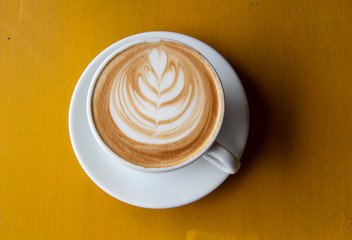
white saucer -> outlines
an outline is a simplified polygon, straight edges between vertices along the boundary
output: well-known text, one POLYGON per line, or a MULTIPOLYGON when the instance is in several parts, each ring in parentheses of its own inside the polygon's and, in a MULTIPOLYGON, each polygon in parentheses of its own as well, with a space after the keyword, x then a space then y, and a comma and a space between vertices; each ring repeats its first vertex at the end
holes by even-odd
POLYGON ((115 43, 103 51, 90 63, 81 76, 74 90, 69 111, 69 129, 72 145, 79 162, 86 173, 99 187, 112 196, 131 205, 147 208, 170 208, 184 205, 200 199, 214 190, 229 176, 202 158, 193 163, 175 171, 160 173, 149 173, 133 170, 122 165, 117 162, 99 146, 92 134, 88 124, 86 110, 86 101, 89 84, 94 73, 105 58, 115 50, 128 42, 150 37, 168 38, 180 41, 194 48, 203 54, 213 66, 219 75, 225 91, 226 106, 223 126, 216 140, 233 152, 240 159, 247 140, 249 126, 249 115, 247 99, 241 82, 230 65, 222 56, 209 46, 191 37, 176 33, 164 32, 148 32, 132 36, 115 43))

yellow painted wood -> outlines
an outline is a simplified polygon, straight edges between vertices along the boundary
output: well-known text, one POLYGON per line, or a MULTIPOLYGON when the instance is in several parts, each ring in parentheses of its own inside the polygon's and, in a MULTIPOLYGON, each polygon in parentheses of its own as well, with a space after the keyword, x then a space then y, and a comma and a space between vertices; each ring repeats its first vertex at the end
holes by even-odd
POLYGON ((352 239, 352 46, 352 2, 348 0, 324 1, 265 1, 261 0, 241 1, 188 1, 184 0, 174 1, 68 1, 2 0, 0 6, 0 239, 184 239, 189 240, 230 239, 352 239), (115 41, 133 34, 153 30, 165 30, 179 32, 193 36, 207 43, 224 55, 238 72, 248 94, 251 113, 251 127, 249 141, 242 160, 243 165, 238 175, 232 176, 218 189, 203 199, 187 206, 165 210, 142 209, 125 204, 111 197, 98 188, 82 170, 71 148, 68 131, 68 112, 70 99, 77 80, 90 61, 100 52, 115 41))

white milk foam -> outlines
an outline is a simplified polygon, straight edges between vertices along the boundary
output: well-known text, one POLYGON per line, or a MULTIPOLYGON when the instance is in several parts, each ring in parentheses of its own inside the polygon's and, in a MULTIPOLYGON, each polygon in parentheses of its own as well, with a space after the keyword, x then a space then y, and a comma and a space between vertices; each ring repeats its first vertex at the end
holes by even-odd
POLYGON ((171 56, 162 48, 157 47, 150 50, 147 61, 138 70, 140 73, 137 78, 137 87, 131 87, 136 85, 128 84, 131 80, 127 74, 129 66, 133 65, 133 58, 129 63, 114 79, 113 86, 110 95, 109 105, 110 113, 115 123, 124 134, 135 141, 148 144, 162 144, 175 142, 187 136, 197 125, 202 112, 205 97, 203 85, 197 71, 193 75, 193 84, 187 84, 191 79, 186 79, 183 65, 186 61, 177 61, 177 58, 173 57, 173 64, 170 63, 171 56))

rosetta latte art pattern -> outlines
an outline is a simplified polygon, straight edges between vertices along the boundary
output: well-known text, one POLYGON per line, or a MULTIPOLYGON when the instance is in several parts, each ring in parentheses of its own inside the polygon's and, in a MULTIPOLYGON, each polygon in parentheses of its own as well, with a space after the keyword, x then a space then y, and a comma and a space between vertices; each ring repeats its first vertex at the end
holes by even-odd
POLYGON ((113 82, 111 90, 109 104, 110 113, 115 123, 125 135, 134 140, 142 143, 153 144, 162 144, 175 142, 187 136, 197 125, 201 116, 204 102, 204 87, 197 69, 186 59, 182 59, 182 55, 173 55, 166 51, 160 46, 147 51, 148 53, 142 52, 138 54, 118 73, 113 82))
POLYGON ((222 120, 223 102, 223 97, 217 76, 211 66, 203 56, 193 49, 176 42, 160 40, 156 41, 138 43, 128 47, 114 56, 103 68, 95 84, 92 99, 92 114, 96 128, 101 138, 108 147, 121 158, 133 164, 148 168, 161 168, 175 165, 188 160, 205 149, 214 137, 222 120))

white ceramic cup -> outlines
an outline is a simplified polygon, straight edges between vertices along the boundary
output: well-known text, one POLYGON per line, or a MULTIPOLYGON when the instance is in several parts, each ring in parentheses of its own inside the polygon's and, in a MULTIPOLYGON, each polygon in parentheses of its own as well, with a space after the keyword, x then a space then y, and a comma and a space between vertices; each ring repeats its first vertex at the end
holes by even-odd
MULTIPOLYGON (((216 141, 216 138, 221 128, 224 117, 226 104, 222 84, 220 79, 217 73, 213 67, 212 68, 217 77, 217 79, 221 88, 223 103, 222 113, 220 122, 213 137, 205 147, 196 155, 181 163, 169 167, 157 168, 147 168, 133 164, 122 158, 112 151, 104 142, 101 138, 95 126, 92 113, 92 97, 95 85, 96 82, 105 66, 114 56, 131 46, 143 42, 152 42, 162 40, 178 42, 190 48, 194 49, 181 41, 170 38, 160 37, 155 37, 151 38, 145 38, 141 40, 130 42, 121 47, 116 50, 105 59, 99 67, 91 80, 87 96, 86 109, 89 125, 92 132, 96 140, 103 149, 111 155, 119 162, 124 165, 133 169, 148 172, 162 172, 175 170, 185 166, 197 160, 202 161, 206 160, 218 168, 230 174, 236 173, 240 167, 240 161, 236 156, 223 146, 216 141)), ((208 63, 212 66, 211 62, 200 52, 198 51, 208 63)))

